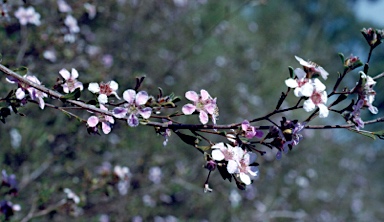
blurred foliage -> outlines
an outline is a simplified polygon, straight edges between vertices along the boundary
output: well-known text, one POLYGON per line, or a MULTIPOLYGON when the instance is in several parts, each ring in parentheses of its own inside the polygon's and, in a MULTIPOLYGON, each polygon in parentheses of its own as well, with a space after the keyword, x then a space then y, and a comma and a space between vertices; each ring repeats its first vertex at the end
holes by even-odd
MULTIPOLYGON (((130 128, 123 122, 118 122, 110 135, 88 135, 85 125, 55 110, 46 109, 42 111, 36 106, 29 104, 21 110, 25 117, 13 115, 0 127, 1 155, 1 168, 15 174, 20 182, 20 194, 11 201, 22 206, 13 218, 16 222, 25 217, 32 207, 43 210, 65 197, 64 188, 69 188, 80 196, 82 211, 76 218, 64 210, 57 210, 31 221, 100 221, 106 217, 113 221, 200 221, 384 221, 381 205, 383 201, 383 164, 380 160, 384 153, 379 141, 374 141, 345 130, 307 130, 299 146, 279 161, 274 159, 274 150, 268 155, 258 157, 261 174, 258 180, 244 192, 237 190, 235 184, 223 181, 218 172, 213 172, 210 182, 213 193, 203 194, 203 185, 208 172, 203 167, 204 159, 201 154, 172 135, 166 148, 162 145, 163 137, 155 135, 154 130, 146 127, 130 128), (120 195, 115 186, 110 184, 96 189, 94 185, 102 180, 99 169, 104 164, 127 166, 131 170, 127 195, 120 195), (161 170, 161 181, 155 180, 153 174, 161 170)), ((294 55, 315 61, 323 66, 331 75, 325 83, 329 90, 342 68, 337 52, 342 52, 347 56, 353 53, 365 61, 369 49, 359 31, 370 24, 359 23, 352 12, 353 2, 324 0, 308 1, 301 0, 283 1, 252 0, 218 1, 197 0, 151 1, 126 0, 106 1, 66 1, 73 8, 71 13, 78 21, 80 32, 73 43, 65 42, 63 36, 67 31, 63 21, 66 14, 57 11, 57 1, 27 0, 27 6, 33 6, 41 15, 42 25, 21 27, 13 13, 22 2, 10 1, 10 20, 0 20, 0 48, 2 63, 12 68, 25 66, 47 86, 54 86, 60 69, 77 68, 82 82, 116 80, 119 84, 119 93, 134 86, 136 76, 146 75, 142 88, 152 94, 157 94, 157 87, 162 87, 167 95, 172 92, 183 97, 186 90, 207 89, 213 97, 217 97, 220 110, 219 124, 232 123, 261 116, 273 110, 282 91, 286 90, 284 80, 289 77, 288 66, 299 67, 294 55), (84 7, 85 2, 96 6, 96 16, 91 18, 84 7), (45 59, 43 55, 48 50, 55 53, 55 60, 45 59)), ((374 76, 384 70, 383 58, 384 51, 380 45, 373 55, 370 75, 374 76)), ((341 86, 353 87, 359 76, 356 70, 341 86)), ((13 87, 2 78, 0 91, 4 97, 13 87)), ((308 113, 300 112, 283 114, 288 118, 306 119, 308 113)), ((341 117, 331 114, 324 123, 345 123, 341 117)), ((384 103, 379 86, 375 104, 381 111, 384 103)), ((291 97, 282 106, 293 105, 295 101, 291 97)), ((181 120, 196 123, 198 119, 190 117, 181 120)), ((367 113, 363 119, 375 118, 367 113)), ((277 121, 283 116, 277 116, 273 119, 277 121)), ((86 119, 89 113, 81 113, 86 119)))

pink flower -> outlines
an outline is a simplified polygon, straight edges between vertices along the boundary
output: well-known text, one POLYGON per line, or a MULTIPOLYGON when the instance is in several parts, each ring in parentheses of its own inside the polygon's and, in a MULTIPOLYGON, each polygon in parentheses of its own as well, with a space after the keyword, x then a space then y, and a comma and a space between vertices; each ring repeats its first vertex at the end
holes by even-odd
POLYGON ((209 113, 212 117, 212 121, 215 125, 216 123, 216 119, 218 115, 218 109, 216 103, 216 99, 217 98, 213 99, 212 98, 206 90, 201 90, 199 95, 195 92, 194 91, 190 91, 186 92, 185 97, 189 100, 193 102, 193 104, 187 104, 182 107, 182 112, 186 115, 190 115, 194 112, 198 110, 199 114, 200 123, 205 124, 209 121, 208 115, 209 113))
POLYGON ((83 85, 81 82, 77 81, 77 79, 79 75, 76 69, 72 68, 71 73, 66 69, 61 69, 59 72, 61 76, 65 79, 65 83, 62 85, 63 89, 64 92, 67 93, 75 91, 76 88, 78 88, 81 90, 83 90, 83 85))
MULTIPOLYGON (((16 79, 6 78, 6 80, 10 83, 17 83, 20 87, 17 89, 15 94, 17 99, 21 100, 25 98, 25 92, 27 91, 30 96, 31 100, 37 100, 38 104, 41 109, 44 109, 45 105, 43 98, 47 97, 47 94, 32 87, 21 82, 20 82, 16 79)), ((39 85, 41 85, 41 83, 37 78, 37 77, 30 75, 26 75, 22 77, 30 81, 39 85)))
POLYGON ((237 146, 233 148, 230 144, 219 143, 212 146, 212 151, 211 155, 213 160, 220 161, 224 160, 228 161, 227 165, 227 169, 228 173, 238 175, 243 183, 247 185, 251 184, 251 179, 258 176, 258 168, 255 166, 250 166, 256 159, 257 155, 254 153, 245 151, 240 147, 237 146))
POLYGON ((319 109, 319 116, 320 118, 324 118, 328 116, 329 112, 328 107, 325 105, 327 101, 327 94, 325 90, 325 85, 321 83, 319 79, 314 79, 313 86, 314 84, 314 90, 311 96, 304 102, 303 106, 304 110, 308 112, 313 111, 316 107, 316 105, 319 109))
MULTIPOLYGON (((102 128, 102 132, 103 130, 104 134, 109 134, 111 131, 111 125, 114 124, 114 120, 113 117, 107 115, 101 114, 96 115, 98 116, 92 116, 88 118, 87 123, 89 127, 96 127, 101 121, 102 128)), ((100 104, 100 109, 103 110, 108 110, 104 105, 100 104)))
POLYGON ((118 83, 115 82, 115 81, 111 81, 107 83, 105 83, 101 82, 100 84, 96 83, 90 83, 87 89, 93 93, 97 93, 99 94, 98 99, 99 103, 100 103, 104 104, 108 102, 108 96, 113 95, 117 98, 120 99, 117 94, 116 92, 118 88, 118 83))
POLYGON ((18 18, 21 25, 26 25, 29 23, 38 26, 40 25, 40 14, 36 12, 34 8, 31 6, 27 8, 20 7, 15 13, 15 16, 18 18))
POLYGON ((211 147, 213 149, 211 154, 213 160, 220 161, 224 160, 228 161, 227 165, 227 169, 228 173, 232 174, 238 172, 239 163, 240 159, 243 155, 244 151, 239 147, 238 146, 234 147, 228 144, 225 144, 221 142, 211 147))
POLYGON ((238 171, 240 179, 243 183, 247 185, 251 184, 251 179, 255 178, 259 175, 258 174, 259 171, 257 166, 251 166, 249 165, 256 161, 257 156, 255 153, 249 152, 244 151, 243 155, 242 155, 240 160, 239 163, 238 171))
POLYGON ((250 125, 249 121, 245 120, 242 123, 241 127, 245 134, 245 137, 248 139, 253 139, 251 138, 255 137, 261 138, 263 136, 263 132, 250 125))
POLYGON ((139 124, 139 120, 137 116, 139 115, 143 117, 144 119, 148 119, 151 115, 152 111, 152 108, 148 107, 144 107, 144 106, 147 102, 149 98, 148 93, 144 91, 140 91, 137 94, 135 90, 130 89, 125 91, 124 90, 123 96, 124 100, 125 100, 129 103, 124 104, 124 107, 117 107, 113 109, 113 113, 116 118, 123 118, 129 113, 128 119, 127 121, 129 126, 134 127, 138 126, 139 124))
POLYGON ((317 74, 321 75, 324 80, 326 80, 329 73, 326 71, 320 66, 315 63, 310 61, 306 61, 301 58, 297 56, 295 56, 296 60, 303 66, 305 70, 309 75, 311 78, 312 74, 317 74))

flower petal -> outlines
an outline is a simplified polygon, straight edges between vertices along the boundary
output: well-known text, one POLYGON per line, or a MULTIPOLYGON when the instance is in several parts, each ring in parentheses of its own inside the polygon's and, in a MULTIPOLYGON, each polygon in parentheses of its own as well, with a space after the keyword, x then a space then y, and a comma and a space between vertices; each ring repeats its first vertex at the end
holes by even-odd
POLYGON ((316 68, 324 80, 326 80, 328 75, 330 74, 322 67, 318 67, 316 68))
POLYGON ((89 83, 88 90, 93 93, 97 93, 100 92, 100 88, 98 83, 89 83))
POLYGON ((71 75, 68 70, 63 68, 63 69, 60 70, 59 73, 62 77, 66 80, 70 79, 71 75))
POLYGON ((25 93, 23 89, 21 88, 19 88, 17 89, 15 94, 17 99, 21 100, 22 99, 25 97, 25 93))
POLYGON ((77 70, 73 68, 72 67, 71 74, 71 75, 73 79, 77 79, 79 76, 79 74, 77 70))
POLYGON ((306 112, 308 112, 313 111, 316 107, 312 100, 311 99, 307 99, 303 104, 303 107, 306 112))
POLYGON ((323 91, 327 88, 326 87, 319 79, 315 78, 314 80, 313 78, 313 84, 316 91, 323 91))
POLYGON ((138 92, 136 96, 135 101, 137 105, 142 105, 146 104, 146 103, 148 100, 148 96, 147 92, 143 91, 139 91, 141 92, 138 92))
POLYGON ((95 127, 99 122, 99 118, 95 116, 92 116, 88 118, 87 123, 89 127, 95 127))
POLYGON ((127 90, 123 92, 123 96, 124 100, 126 100, 129 104, 133 104, 135 100, 136 94, 136 92, 134 90, 130 89, 128 90, 127 90))
POLYGON ((296 68, 294 71, 294 72, 298 79, 303 79, 305 78, 307 74, 304 70, 300 68, 296 68))
POLYGON ((237 173, 239 171, 237 162, 233 160, 229 160, 227 165, 227 169, 228 173, 233 174, 233 173, 237 173))
POLYGON ((323 104, 319 104, 317 105, 319 109, 319 118, 325 118, 329 115, 329 111, 327 106, 323 104))
POLYGON ((104 104, 108 102, 108 96, 104 94, 100 94, 98 97, 98 99, 99 103, 104 104))
POLYGON ((286 80, 285 79, 285 83, 288 87, 292 88, 294 88, 298 87, 298 84, 296 80, 291 78, 290 78, 286 80))
POLYGON ((114 91, 116 91, 118 88, 118 83, 112 80, 112 82, 111 80, 108 84, 110 88, 114 91))
POLYGON ((185 97, 189 100, 195 102, 197 102, 199 98, 199 95, 194 91, 189 91, 185 93, 185 97))
POLYGON ((249 176, 248 175, 244 173, 240 173, 240 179, 244 184, 249 185, 251 184, 251 180, 249 176))
POLYGON ((196 106, 195 106, 191 104, 187 104, 182 107, 182 112, 186 115, 190 115, 196 110, 196 106))
POLYGON ((151 116, 152 112, 152 108, 148 107, 145 108, 141 110, 139 110, 139 114, 145 119, 147 119, 151 116))
POLYGON ((138 126, 139 125, 139 121, 138 117, 132 114, 130 115, 129 116, 127 122, 129 126, 134 127, 138 126))
POLYGON ((211 97, 207 91, 203 89, 200 91, 201 99, 205 101, 206 100, 210 98, 211 98, 211 97))
POLYGON ((212 159, 219 161, 224 160, 224 156, 225 157, 223 153, 218 149, 216 149, 212 151, 211 156, 212 154, 212 159))
POLYGON ((109 124, 105 122, 102 122, 102 130, 104 133, 105 134, 109 134, 111 132, 111 128, 109 124))
POLYGON ((205 111, 200 111, 199 118, 200 122, 203 124, 209 123, 208 122, 209 120, 208 115, 205 111))
POLYGON ((128 111, 128 109, 121 107, 115 107, 112 111, 113 115, 117 118, 124 118, 126 115, 128 111))

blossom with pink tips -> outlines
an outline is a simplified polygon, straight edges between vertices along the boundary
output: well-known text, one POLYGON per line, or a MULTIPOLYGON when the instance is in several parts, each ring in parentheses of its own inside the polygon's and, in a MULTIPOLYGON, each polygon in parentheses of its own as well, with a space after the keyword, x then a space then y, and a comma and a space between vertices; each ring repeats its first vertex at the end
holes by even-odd
MULTIPOLYGON (((21 82, 16 79, 10 78, 6 78, 7 82, 15 84, 16 82, 19 86, 15 93, 17 99, 21 100, 25 98, 26 92, 25 94, 26 90, 30 96, 31 100, 37 100, 38 104, 41 109, 44 109, 45 105, 43 98, 47 97, 47 94, 28 85, 21 82)), ((39 85, 41 85, 41 83, 37 78, 37 77, 30 75, 26 75, 22 77, 30 81, 39 85)))
POLYGON ((185 97, 189 100, 193 102, 193 104, 187 104, 182 107, 182 112, 186 115, 190 115, 196 111, 199 112, 199 118, 201 123, 204 124, 208 123, 209 119, 208 115, 211 115, 213 124, 216 124, 216 119, 218 115, 218 109, 216 103, 216 99, 217 98, 213 99, 206 90, 201 90, 199 95, 194 91, 189 91, 185 93, 185 97))
POLYGON ((110 81, 106 83, 101 82, 100 84, 96 83, 90 83, 87 89, 93 93, 97 93, 99 94, 98 99, 99 103, 100 103, 104 104, 108 102, 108 96, 114 95, 116 98, 120 99, 116 92, 118 88, 118 83, 117 83, 114 81, 110 81))
POLYGON ((63 85, 62 83, 63 90, 66 94, 67 93, 75 91, 76 88, 78 88, 81 90, 83 90, 83 84, 77 80, 77 79, 79 75, 77 70, 73 68, 72 67, 71 73, 66 69, 61 69, 59 72, 60 75, 65 79, 65 83, 63 85))
MULTIPOLYGON (((89 117, 87 121, 88 126, 91 127, 96 127, 100 122, 101 124, 103 133, 105 134, 109 134, 111 131, 111 125, 113 125, 115 121, 114 121, 113 117, 107 115, 101 114, 97 114, 99 115, 89 117)), ((107 111, 108 110, 104 105, 100 104, 100 109, 103 110, 107 111)))
POLYGON ((319 79, 314 79, 313 86, 314 84, 314 90, 311 96, 304 102, 303 107, 305 111, 309 112, 313 111, 316 107, 316 105, 319 109, 319 116, 320 118, 324 118, 328 116, 329 112, 328 107, 325 105, 327 101, 327 93, 325 90, 325 85, 321 83, 319 79))
POLYGON ((117 107, 113 109, 113 113, 116 118, 123 118, 128 114, 129 114, 128 119, 127 121, 129 126, 134 127, 139 126, 139 121, 138 116, 139 114, 142 118, 147 119, 151 116, 152 110, 152 108, 143 106, 147 103, 149 97, 146 91, 141 91, 137 93, 136 92, 135 90, 130 89, 125 91, 124 90, 123 96, 124 100, 128 102, 123 106, 125 107, 117 107))
POLYGON ((15 13, 15 18, 16 16, 19 20, 20 24, 24 26, 28 24, 29 23, 38 26, 41 24, 40 21, 40 14, 36 12, 34 8, 31 6, 27 8, 20 7, 15 13))

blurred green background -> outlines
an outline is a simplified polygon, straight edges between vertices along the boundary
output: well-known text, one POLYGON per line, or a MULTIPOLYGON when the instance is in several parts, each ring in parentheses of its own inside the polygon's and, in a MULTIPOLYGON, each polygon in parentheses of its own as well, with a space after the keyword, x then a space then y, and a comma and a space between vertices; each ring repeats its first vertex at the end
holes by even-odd
MULTIPOLYGON (((134 87, 135 77, 145 75, 143 89, 154 95, 160 86, 166 94, 173 92, 183 98, 186 91, 206 89, 216 100, 220 109, 219 124, 226 124, 263 116, 273 110, 281 93, 287 89, 283 81, 289 77, 288 66, 300 67, 293 55, 314 61, 324 67, 331 75, 325 83, 330 90, 342 66, 337 54, 355 55, 366 61, 369 48, 360 32, 363 27, 370 28, 372 24, 360 22, 352 10, 357 1, 305 0, 216 1, 200 0, 149 1, 129 0, 103 1, 66 1, 73 11, 67 13, 59 12, 57 1, 33 0, 24 5, 21 1, 8 1, 10 18, 0 20, 0 49, 3 64, 13 68, 24 65, 47 86, 53 86, 62 68, 79 70, 81 82, 116 80, 119 84, 119 96, 126 89, 134 87), (38 26, 28 25, 24 33, 13 13, 20 6, 33 6, 41 16, 42 25, 38 26), (65 42, 63 36, 68 32, 63 22, 68 13, 77 19, 80 30, 72 43, 65 42), (94 17, 85 7, 86 3, 95 7, 96 13, 94 17), (54 58, 44 56, 44 52, 54 53, 54 58)), ((383 151, 381 143, 345 130, 305 130, 303 141, 279 161, 274 158, 276 149, 257 159, 260 164, 260 177, 245 191, 237 190, 235 183, 224 182, 218 172, 213 172, 210 181, 213 193, 203 193, 203 185, 208 171, 202 168, 205 160, 201 154, 172 135, 167 146, 163 147, 163 137, 157 136, 152 128, 142 126, 131 128, 119 120, 109 135, 87 135, 86 126, 56 110, 46 108, 43 112, 33 103, 22 109, 25 117, 13 115, 0 128, 0 152, 1 168, 16 175, 20 183, 19 195, 11 200, 23 208, 11 219, 18 221, 25 217, 33 206, 42 211, 66 197, 63 188, 69 188, 82 198, 81 210, 78 216, 72 216, 63 208, 30 221, 280 221, 384 221, 382 206, 384 200, 383 151), (101 181, 100 166, 128 166, 131 172, 126 195, 121 195, 115 185, 92 187, 101 181)), ((374 76, 384 71, 384 51, 382 45, 374 51, 369 75, 374 76)), ((328 118, 312 123, 327 124, 345 124, 344 118, 331 112, 328 118)), ((340 87, 353 87, 358 80, 358 69, 346 78, 340 87)), ((303 111, 284 113, 286 118, 303 120, 309 115, 303 111)), ((382 80, 378 80, 375 107, 383 108, 384 98, 380 96, 382 80)), ((15 87, 1 78, 1 97, 15 87)), ((295 105, 296 100, 291 95, 282 107, 295 105)), ((365 111, 362 119, 367 120, 377 117, 365 111)), ((197 117, 179 119, 185 122, 197 123, 197 117)), ((381 123, 366 129, 383 129, 381 123)), ((86 118, 91 114, 83 111, 79 116, 86 118)), ((279 121, 283 115, 275 115, 273 121, 279 121)), ((180 105, 187 103, 184 98, 180 105)))

